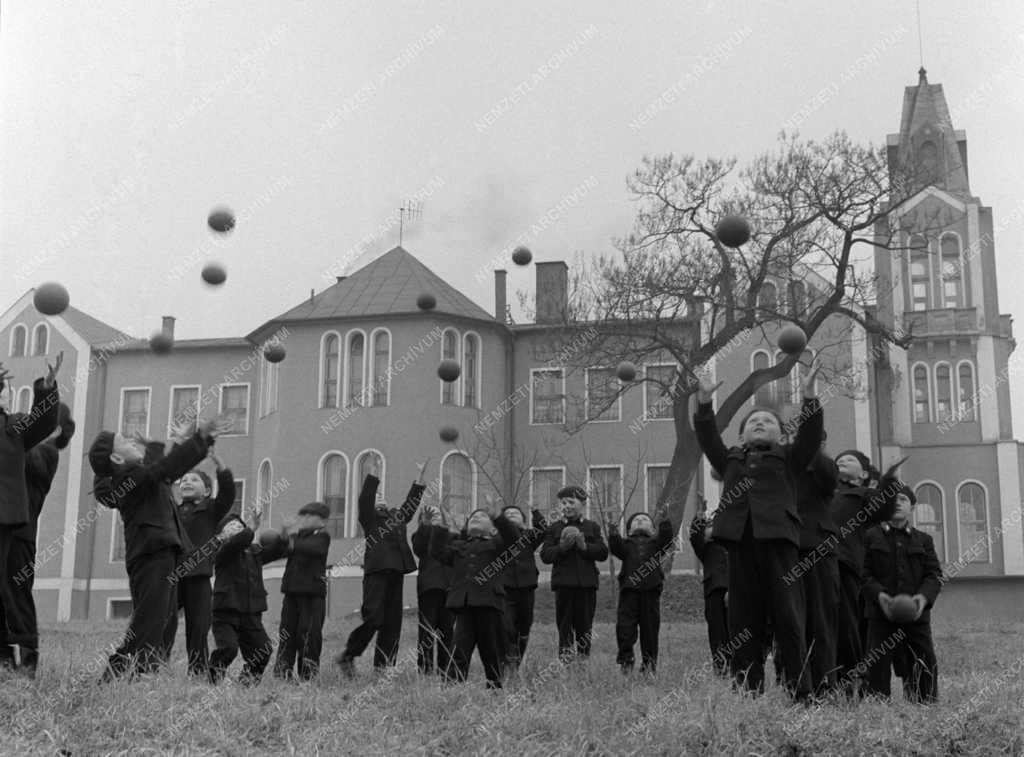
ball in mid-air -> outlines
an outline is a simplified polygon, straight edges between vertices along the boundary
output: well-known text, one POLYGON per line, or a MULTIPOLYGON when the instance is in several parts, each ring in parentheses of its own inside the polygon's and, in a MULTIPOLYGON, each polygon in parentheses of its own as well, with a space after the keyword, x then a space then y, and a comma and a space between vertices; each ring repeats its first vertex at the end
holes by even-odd
POLYGON ((202 280, 207 284, 213 286, 218 286, 222 284, 226 281, 226 271, 223 265, 213 262, 204 265, 201 274, 202 280))
POLYGON ((635 379, 637 372, 636 366, 631 361, 621 361, 617 368, 617 375, 620 380, 624 382, 630 382, 635 379))
POLYGON ((912 597, 906 594, 900 594, 893 597, 889 606, 892 622, 902 624, 913 622, 917 614, 917 606, 912 597))
POLYGON ((433 310, 436 306, 436 299, 434 295, 426 292, 419 294, 417 301, 417 307, 423 310, 433 310))
POLYGON ((208 224, 210 228, 219 233, 225 233, 231 231, 234 227, 236 222, 234 215, 228 208, 221 206, 212 210, 208 217, 208 224))
POLYGON ((62 285, 56 282, 46 282, 36 288, 33 297, 33 301, 36 308, 40 313, 50 316, 58 315, 64 312, 69 304, 69 295, 67 289, 62 285))
POLYGON ((173 350, 173 338, 169 335, 161 331, 153 334, 149 341, 150 348, 153 353, 159 355, 167 355, 173 350))
POLYGON ((439 436, 442 441, 449 443, 455 442, 458 438, 459 434, 458 430, 454 427, 450 426, 442 426, 439 431, 439 436))
POLYGON ((512 259, 515 264, 521 266, 527 266, 532 260, 532 252, 526 247, 521 245, 515 248, 512 255, 512 259))
POLYGON ((744 217, 737 215, 727 215, 720 220, 715 228, 715 233, 718 238, 726 247, 737 248, 746 243, 750 239, 751 230, 748 222, 744 217))
POLYGON ((440 379, 446 382, 453 382, 459 378, 461 371, 460 365, 457 361, 450 359, 443 359, 439 365, 437 372, 440 379))
POLYGON ((777 345, 780 350, 787 354, 797 354, 803 351, 807 343, 807 338, 805 332, 798 326, 794 324, 790 324, 781 329, 777 337, 777 345))
POLYGON ((264 350, 264 356, 269 363, 278 363, 284 360, 286 355, 285 347, 279 343, 273 343, 266 346, 264 350))

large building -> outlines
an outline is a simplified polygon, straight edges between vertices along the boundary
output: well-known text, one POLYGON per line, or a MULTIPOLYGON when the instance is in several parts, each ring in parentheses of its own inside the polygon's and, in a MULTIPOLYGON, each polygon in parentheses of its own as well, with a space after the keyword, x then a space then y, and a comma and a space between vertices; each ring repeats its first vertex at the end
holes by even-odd
MULTIPOLYGON (((495 272, 495 313, 488 313, 399 247, 242 337, 176 341, 172 356, 155 356, 147 344, 71 308, 59 316, 41 316, 27 293, 0 317, 3 362, 16 377, 8 400, 15 410, 28 407, 31 381, 46 368, 42 356, 65 350, 60 391, 80 424, 45 506, 40 529, 37 593, 43 619, 114 618, 130 613, 122 530, 117 513, 94 503, 86 447, 101 427, 166 439, 174 419, 225 412, 234 416, 234 430, 217 441, 218 453, 234 471, 240 510, 262 503, 265 522, 275 527, 309 500, 323 500, 332 511, 330 615, 337 617, 358 609, 362 542, 354 505, 369 463, 379 462, 387 500, 398 505, 417 473, 416 463, 429 456, 429 493, 458 519, 491 497, 550 510, 558 487, 582 483, 600 509, 649 510, 662 491, 673 449, 672 404, 648 383, 630 388, 611 404, 603 400, 619 389, 613 367, 582 364, 578 339, 558 326, 567 307, 569 269, 560 261, 537 263, 536 322, 516 325, 507 318, 505 273, 495 272), (263 360, 261 345, 274 339, 287 346, 287 359, 275 365, 263 360), (441 359, 455 360, 462 368, 457 382, 440 382, 436 369, 441 359), (435 295, 436 307, 423 311, 416 301, 424 291, 435 295), (438 440, 442 425, 460 431, 454 444, 438 440)), ((914 322, 916 339, 907 351, 877 346, 836 318, 808 345, 828 344, 831 358, 860 369, 862 390, 830 395, 826 416, 830 450, 858 447, 884 463, 910 453, 902 474, 918 491, 917 524, 932 533, 952 579, 943 602, 952 613, 981 600, 1007 614, 1020 611, 1011 594, 1024 583, 1024 538, 1021 521, 1022 455, 1011 431, 1007 360, 1013 347, 1009 317, 997 311, 991 213, 967 189, 966 138, 952 127, 941 86, 928 84, 922 72, 920 83, 906 90, 900 134, 888 138, 893 160, 912 158, 935 168, 936 181, 903 210, 909 220, 944 214, 946 229, 929 250, 875 261, 882 285, 894 296, 878 298, 877 317, 892 325, 914 322)), ((731 391, 748 372, 778 359, 773 345, 757 338, 722 351, 711 365, 731 391)), ((773 402, 791 413, 798 399, 797 374, 763 387, 752 402, 773 402)), ((700 494, 714 504, 718 493, 705 468, 687 496, 687 522, 700 494)), ((799 284, 776 282, 794 308, 821 283, 808 273, 799 284)), ((674 571, 694 571, 695 561, 684 539, 679 539, 674 571)), ((657 359, 639 368, 646 375, 671 375, 673 363, 657 359)), ((266 569, 273 602, 282 568, 266 569)), ((167 317, 163 329, 173 335, 174 319, 167 317)), ((405 597, 416 597, 411 579, 405 597)))

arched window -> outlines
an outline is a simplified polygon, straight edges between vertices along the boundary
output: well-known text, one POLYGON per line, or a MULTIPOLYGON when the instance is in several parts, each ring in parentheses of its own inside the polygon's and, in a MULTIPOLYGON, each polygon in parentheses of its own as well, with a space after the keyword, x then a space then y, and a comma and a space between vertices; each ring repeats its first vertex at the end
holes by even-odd
POLYGON ((943 423, 953 419, 952 384, 951 367, 946 363, 940 363, 935 366, 935 387, 936 423, 943 423))
MULTIPOLYGON (((459 361, 459 337, 457 332, 450 329, 446 329, 443 334, 442 341, 442 359, 446 359, 459 361)), ((459 380, 452 382, 447 382, 441 381, 441 403, 447 405, 457 405, 459 380)))
POLYGON ((466 455, 457 452, 448 454, 442 461, 441 468, 440 502, 447 510, 454 523, 461 527, 464 523, 470 512, 476 508, 473 464, 466 455))
MULTIPOLYGON (((364 450, 357 456, 355 466, 356 478, 353 483, 354 495, 351 501, 358 502, 358 497, 366 477, 371 471, 375 461, 380 472, 377 474, 379 478, 378 493, 385 496, 386 480, 386 465, 383 456, 376 450, 364 450)), ((358 515, 355 508, 350 508, 350 516, 349 533, 357 538, 363 536, 362 526, 358 523, 358 515)), ((389 502, 389 507, 395 505, 389 502)))
POLYGON ((341 452, 329 452, 320 460, 320 472, 318 484, 318 499, 326 504, 330 511, 327 527, 332 538, 343 538, 346 534, 347 517, 346 506, 348 486, 348 461, 341 452))
MULTIPOLYGON (((773 404, 773 394, 772 383, 768 382, 757 389, 753 399, 753 404, 766 406, 773 404)), ((753 353, 751 359, 751 364, 752 372, 770 367, 770 357, 768 353, 759 349, 753 353)))
POLYGON ((322 336, 320 356, 320 374, 321 378, 320 403, 320 408, 338 408, 340 363, 340 336, 336 333, 330 332, 322 336))
POLYGON ((252 522, 255 511, 262 511, 261 525, 265 528, 272 527, 272 506, 274 494, 272 482, 272 465, 270 460, 263 460, 258 469, 256 499, 252 504, 250 510, 244 518, 248 523, 252 522))
POLYGON ((347 397, 346 406, 351 408, 364 406, 365 347, 365 337, 361 331, 354 331, 349 333, 348 341, 346 367, 347 373, 347 397))
POLYGON ((16 410, 14 411, 28 414, 31 411, 33 398, 32 387, 25 386, 20 389, 17 394, 16 410))
POLYGON ((943 519, 944 510, 942 493, 938 486, 930 483, 922 483, 915 490, 917 503, 913 510, 913 519, 915 527, 932 536, 939 561, 945 563, 945 541, 943 519))
POLYGON ((384 329, 378 329, 372 337, 373 348, 372 371, 371 381, 372 391, 371 401, 373 406, 385 406, 389 405, 390 389, 390 373, 389 369, 391 348, 391 341, 389 332, 384 329))
POLYGON ((926 141, 921 144, 919 153, 920 157, 921 180, 928 183, 933 184, 937 182, 939 177, 938 166, 938 150, 936 144, 931 141, 926 141))
POLYGON ((930 391, 927 366, 923 364, 916 364, 913 369, 913 383, 912 387, 914 404, 914 423, 929 423, 931 418, 930 407, 930 391))
POLYGON ((954 234, 948 233, 942 236, 940 244, 941 254, 942 286, 943 308, 957 308, 963 306, 963 280, 960 257, 960 244, 959 237, 954 234))
POLYGON ((958 545, 961 556, 969 562, 990 563, 990 539, 988 529, 987 498, 984 489, 978 483, 968 482, 960 485, 957 495, 960 545, 958 545))
POLYGON ((778 308, 778 301, 777 288, 775 284, 769 281, 763 281, 758 294, 758 306, 760 309, 774 313, 778 308))
POLYGON ((916 235, 910 238, 910 278, 912 310, 917 311, 928 310, 931 306, 930 289, 931 291, 928 243, 924 237, 916 235))
POLYGON ((807 307, 806 298, 806 288, 803 282, 799 281, 791 281, 789 284, 790 308, 790 312, 793 317, 797 318, 803 315, 807 307))
POLYGON ((975 411, 976 401, 974 385, 974 372, 972 363, 968 361, 961 361, 958 365, 958 412, 960 421, 976 421, 975 411))
POLYGON ((472 408, 479 408, 479 397, 480 343, 479 337, 475 334, 470 333, 465 335, 462 370, 461 374, 464 384, 464 406, 472 408))
POLYGON ((27 332, 27 328, 22 324, 16 324, 12 331, 10 353, 11 357, 18 357, 25 356, 26 352, 27 332))
POLYGON ((33 345, 32 354, 36 356, 42 356, 47 355, 49 330, 47 323, 40 323, 33 329, 33 345))
MULTIPOLYGON (((794 394, 793 384, 795 371, 794 367, 794 371, 779 378, 773 382, 774 388, 773 393, 775 398, 782 403, 792 403, 799 400, 793 400, 794 394)), ((781 364, 788 356, 784 353, 777 350, 775 354, 775 365, 781 364)))

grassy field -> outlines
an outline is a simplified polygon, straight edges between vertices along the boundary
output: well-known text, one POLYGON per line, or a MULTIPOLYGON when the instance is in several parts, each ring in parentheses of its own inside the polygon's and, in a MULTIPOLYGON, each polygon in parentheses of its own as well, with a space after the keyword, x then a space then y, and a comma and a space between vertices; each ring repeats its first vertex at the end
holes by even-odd
MULTIPOLYGON (((36 682, 8 675, 0 682, 0 754, 349 755, 407 754, 628 755, 1023 755, 1024 746, 1024 626, 936 627, 940 669, 940 703, 929 708, 895 702, 829 703, 808 708, 793 705, 774 688, 758 699, 742 696, 711 675, 703 625, 676 621, 662 626, 660 670, 654 681, 624 679, 614 664, 614 626, 601 621, 595 629, 595 654, 585 667, 564 669, 554 661, 555 631, 548 623, 537 626, 520 677, 499 693, 485 690, 477 660, 469 684, 450 686, 417 676, 414 655, 415 620, 407 617, 399 666, 384 677, 371 672, 364 654, 356 681, 343 681, 328 662, 320 679, 312 684, 283 683, 267 677, 257 689, 246 689, 230 680, 218 688, 188 680, 180 648, 172 671, 131 684, 96 685, 105 655, 123 634, 123 624, 67 624, 43 629, 43 662, 36 682)), ((324 661, 339 649, 354 620, 327 622, 324 661)))

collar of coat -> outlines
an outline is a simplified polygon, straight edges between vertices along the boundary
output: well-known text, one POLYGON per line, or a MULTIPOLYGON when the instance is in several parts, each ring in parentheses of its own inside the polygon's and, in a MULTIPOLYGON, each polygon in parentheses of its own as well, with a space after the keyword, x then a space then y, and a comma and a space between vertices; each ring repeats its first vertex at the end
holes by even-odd
POLYGON ((887 521, 882 523, 883 530, 887 533, 891 530, 899 530, 904 532, 909 536, 912 532, 912 528, 909 521, 905 522, 905 525, 901 528, 898 529, 890 522, 887 521))

